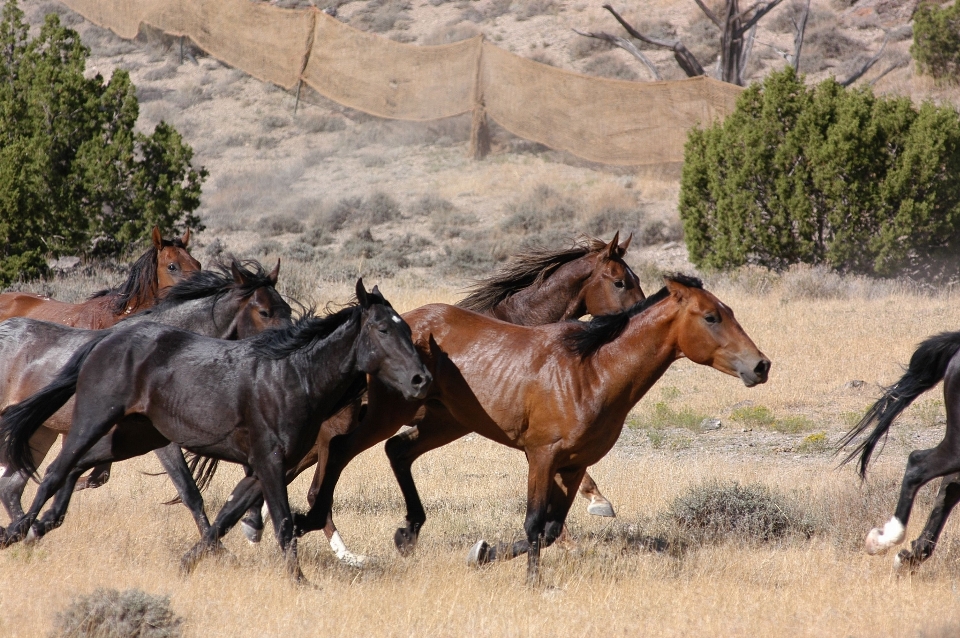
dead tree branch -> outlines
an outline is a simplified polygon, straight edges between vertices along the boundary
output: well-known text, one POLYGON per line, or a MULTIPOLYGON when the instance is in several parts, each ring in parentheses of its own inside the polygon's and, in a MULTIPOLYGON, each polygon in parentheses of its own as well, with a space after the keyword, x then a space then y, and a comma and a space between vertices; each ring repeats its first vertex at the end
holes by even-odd
POLYGON ((627 32, 633 37, 649 44, 673 50, 676 61, 689 77, 704 76, 704 71, 702 66, 688 49, 678 40, 673 41, 654 38, 640 33, 614 10, 611 5, 606 4, 602 7, 609 11, 627 32))
POLYGON ((583 32, 573 28, 574 32, 581 36, 603 40, 625 50, 646 66, 656 81, 660 81, 662 78, 658 70, 651 60, 646 56, 631 42, 625 38, 602 32, 583 32))
POLYGON ((841 86, 846 87, 850 86, 872 68, 880 58, 883 53, 889 38, 885 38, 880 48, 877 53, 863 64, 859 69, 846 79, 838 82, 841 86))
POLYGON ((905 66, 909 63, 909 59, 902 59, 895 62, 890 65, 882 72, 868 83, 871 86, 875 85, 878 82, 884 77, 891 72, 897 69, 901 68, 905 66))

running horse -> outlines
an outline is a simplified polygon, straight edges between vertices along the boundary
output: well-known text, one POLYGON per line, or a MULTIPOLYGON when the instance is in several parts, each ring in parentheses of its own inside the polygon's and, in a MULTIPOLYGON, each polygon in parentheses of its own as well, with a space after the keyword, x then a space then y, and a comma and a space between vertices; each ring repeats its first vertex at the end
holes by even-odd
MULTIPOLYGON (((291 327, 266 332, 254 338, 232 342, 213 339, 147 321, 118 329, 77 353, 47 388, 6 411, 0 421, 3 455, 16 470, 35 471, 27 440, 76 391, 72 428, 57 459, 49 467, 29 510, 0 535, 0 547, 24 539, 46 501, 56 493, 57 522, 65 515, 73 485, 84 470, 98 463, 127 459, 173 443, 199 454, 252 467, 254 474, 241 479, 228 501, 266 500, 289 573, 300 581, 292 517, 285 485, 285 473, 314 445, 321 423, 360 396, 367 386, 367 374, 410 401, 424 398, 432 380, 411 341, 409 327, 376 289, 368 293, 359 280, 356 287, 358 302, 324 318, 308 314, 291 327)), ((188 568, 208 551, 205 538, 183 558, 188 568)))
POLYGON ((84 302, 75 304, 58 301, 44 296, 19 292, 0 293, 0 321, 13 317, 29 317, 78 328, 101 329, 110 327, 126 316, 151 307, 161 298, 165 290, 182 280, 188 275, 201 269, 201 264, 187 252, 190 235, 189 229, 181 237, 168 240, 162 238, 158 227, 154 227, 152 234, 152 245, 131 267, 127 280, 119 286, 97 292, 84 302))
MULTIPOLYGON (((620 312, 645 299, 637 276, 623 259, 632 240, 632 234, 621 244, 617 232, 610 242, 587 237, 575 241, 571 247, 562 249, 529 249, 516 255, 497 273, 473 284, 469 294, 456 305, 513 324, 531 326, 577 319, 586 314, 597 316, 620 312)), ((326 462, 325 451, 331 438, 348 432, 355 424, 356 410, 347 410, 324 423, 317 446, 295 467, 294 477, 317 463, 322 466, 326 462)), ((600 492, 592 478, 586 474, 579 492, 588 502, 587 512, 599 516, 615 516, 612 505, 600 492)), ((264 526, 261 507, 252 507, 241 522, 241 530, 250 542, 259 542, 264 526)), ((339 560, 355 566, 361 566, 364 558, 348 553, 332 522, 323 530, 339 560)), ((202 488, 209 480, 216 468, 200 462, 197 479, 202 488)), ((315 488, 308 495, 308 501, 312 506, 315 496, 315 488)))
MULTIPOLYGON (((704 289, 698 279, 677 275, 667 278, 663 290, 621 313, 595 318, 589 322, 569 322, 533 327, 511 325, 458 307, 434 304, 404 314, 417 348, 435 380, 424 400, 408 401, 375 379, 369 383, 367 409, 352 432, 330 440, 326 464, 317 466, 323 478, 309 513, 294 520, 297 535, 324 528, 330 518, 335 486, 344 468, 356 455, 394 434, 404 423, 418 426, 388 440, 386 450, 407 505, 406 525, 396 531, 394 542, 403 555, 412 552, 426 517, 411 475, 411 465, 420 455, 473 432, 524 452, 529 464, 525 540, 510 546, 490 546, 482 540, 471 549, 470 561, 477 565, 528 553, 527 576, 530 582, 538 581, 540 550, 557 539, 587 467, 599 461, 617 441, 628 413, 676 359, 685 358, 741 379, 747 387, 766 382, 771 362, 759 351, 737 322, 731 309, 704 289)), ((211 526, 224 534, 254 501, 237 499, 227 502, 211 526)))
MULTIPOLYGON (((27 317, 78 328, 97 330, 111 327, 123 318, 149 308, 156 304, 166 290, 201 268, 201 264, 186 251, 191 236, 188 228, 180 238, 163 239, 159 227, 155 226, 151 234, 152 246, 138 258, 130 268, 130 272, 125 282, 115 288, 98 291, 82 303, 69 303, 30 293, 10 292, 0 294, 0 321, 15 317, 27 317)), ((108 465, 94 468, 90 475, 79 482, 76 489, 95 488, 108 482, 110 469, 108 465)))
POLYGON ((960 355, 960 332, 945 332, 930 338, 921 343, 912 356, 906 371, 898 381, 886 389, 861 420, 841 441, 841 448, 852 444, 873 425, 873 429, 843 462, 847 463, 859 456, 859 473, 864 479, 873 453, 880 440, 886 436, 895 419, 919 396, 942 381, 947 419, 945 436, 937 446, 931 449, 914 451, 909 455, 894 516, 881 528, 873 528, 866 537, 865 548, 870 555, 881 554, 903 541, 916 494, 921 487, 935 478, 943 477, 930 515, 924 529, 909 550, 903 549, 895 556, 895 566, 914 570, 933 553, 947 519, 960 499, 960 355))
MULTIPOLYGON (((127 318, 109 331, 148 321, 185 329, 201 335, 231 340, 247 338, 270 328, 284 327, 291 324, 291 309, 275 289, 279 272, 279 262, 270 274, 256 261, 241 262, 234 260, 228 265, 220 263, 212 270, 201 271, 173 286, 155 307, 127 318)), ((13 318, 0 324, 0 369, 5 371, 0 377, 0 411, 29 397, 49 384, 78 350, 103 338, 108 332, 74 328, 28 318, 13 318)), ((199 492, 194 485, 180 449, 175 446, 157 453, 202 533, 209 527, 199 492)), ((71 427, 73 403, 67 403, 30 436, 29 445, 34 467, 41 463, 58 435, 65 436, 71 427)), ((29 477, 25 471, 10 472, 0 463, 0 500, 12 521, 22 517, 21 496, 29 477)))

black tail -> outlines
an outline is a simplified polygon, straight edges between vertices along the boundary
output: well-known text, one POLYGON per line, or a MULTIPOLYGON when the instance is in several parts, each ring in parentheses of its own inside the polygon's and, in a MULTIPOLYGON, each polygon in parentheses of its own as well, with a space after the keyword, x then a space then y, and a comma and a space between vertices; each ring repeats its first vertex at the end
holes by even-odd
POLYGON ((877 444, 886 434, 896 417, 920 395, 936 385, 945 375, 950 361, 960 350, 960 332, 950 332, 937 335, 922 342, 911 358, 908 368, 899 381, 885 389, 882 395, 853 429, 844 436, 839 447, 841 449, 851 444, 874 423, 876 424, 872 432, 841 462, 845 465, 859 455, 859 474, 864 477, 873 452, 877 444))
POLYGON ((188 459, 188 464, 199 491, 204 491, 209 484, 218 468, 219 460, 190 453, 187 453, 188 459))
POLYGON ((24 401, 6 408, 0 417, 0 456, 10 467, 12 471, 26 470, 30 475, 35 475, 36 471, 29 442, 34 433, 74 395, 79 374, 83 363, 93 349, 108 333, 102 332, 95 336, 75 353, 50 384, 24 401))

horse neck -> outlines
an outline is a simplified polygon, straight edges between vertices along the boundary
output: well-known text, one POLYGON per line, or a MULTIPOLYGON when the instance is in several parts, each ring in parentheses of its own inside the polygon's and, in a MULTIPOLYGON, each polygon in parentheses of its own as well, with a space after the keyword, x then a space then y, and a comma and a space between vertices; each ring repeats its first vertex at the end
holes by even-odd
POLYGON ((316 341, 309 346, 292 354, 288 359, 289 363, 299 371, 304 387, 309 388, 310 395, 316 399, 339 399, 340 395, 356 382, 358 377, 365 374, 357 368, 357 343, 361 325, 359 318, 351 318, 324 339, 316 341))
POLYGON ((214 295, 185 301, 174 305, 164 306, 149 315, 136 315, 126 321, 149 320, 186 330, 200 335, 219 338, 228 338, 235 334, 237 318, 241 308, 242 299, 229 293, 220 297, 214 295))
POLYGON ((645 312, 630 319, 628 326, 618 338, 603 346, 585 361, 588 368, 603 382, 599 384, 601 392, 606 395, 604 403, 608 405, 620 405, 626 414, 663 375, 672 363, 683 356, 678 346, 675 325, 680 309, 672 298, 668 298, 645 312))
POLYGON ((499 319, 520 325, 542 325, 579 317, 582 313, 582 288, 593 270, 589 260, 592 255, 576 259, 560 267, 539 285, 531 285, 512 295, 490 310, 489 314, 499 319))

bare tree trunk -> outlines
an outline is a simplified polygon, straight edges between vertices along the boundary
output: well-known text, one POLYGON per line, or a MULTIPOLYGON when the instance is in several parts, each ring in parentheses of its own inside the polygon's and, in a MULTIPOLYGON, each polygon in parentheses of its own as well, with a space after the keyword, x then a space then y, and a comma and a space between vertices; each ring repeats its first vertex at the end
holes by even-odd
POLYGON ((810 5, 810 0, 807 0, 804 12, 799 23, 796 26, 795 47, 794 45, 793 61, 792 65, 796 71, 799 71, 799 63, 804 36, 806 26, 808 18, 810 5))
POLYGON ((657 39, 640 33, 614 10, 611 5, 607 4, 602 7, 609 11, 631 36, 649 44, 673 50, 676 61, 689 77, 694 77, 704 75, 704 71, 701 65, 685 46, 679 40, 671 41, 657 39))

